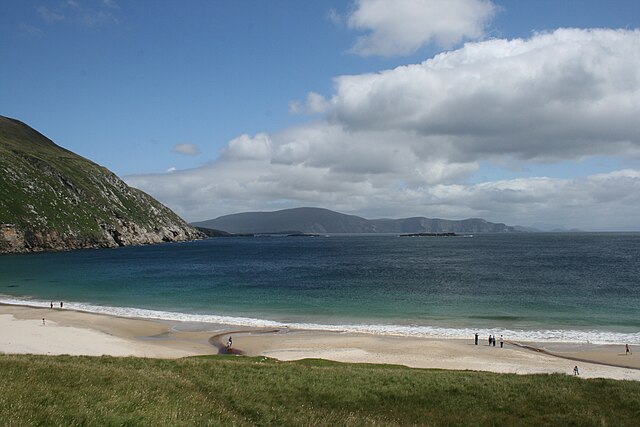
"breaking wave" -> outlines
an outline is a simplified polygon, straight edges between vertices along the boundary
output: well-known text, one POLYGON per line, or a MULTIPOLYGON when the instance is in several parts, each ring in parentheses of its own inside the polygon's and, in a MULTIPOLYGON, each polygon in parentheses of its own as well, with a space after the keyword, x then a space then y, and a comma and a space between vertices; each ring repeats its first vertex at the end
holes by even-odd
MULTIPOLYGON (((559 329, 524 330, 495 328, 491 329, 453 328, 434 326, 378 324, 331 324, 284 322, 246 317, 239 317, 209 314, 195 314, 145 309, 130 307, 115 307, 76 302, 65 302, 65 309, 129 318, 149 319, 178 322, 263 328, 282 328, 385 335, 438 338, 471 339, 477 332, 484 340, 490 334, 504 335, 505 339, 515 341, 584 343, 603 344, 619 344, 624 343, 640 345, 640 332, 628 333, 599 330, 581 330, 559 329)), ((0 295, 0 304, 48 308, 51 302, 34 299, 19 298, 0 295)))

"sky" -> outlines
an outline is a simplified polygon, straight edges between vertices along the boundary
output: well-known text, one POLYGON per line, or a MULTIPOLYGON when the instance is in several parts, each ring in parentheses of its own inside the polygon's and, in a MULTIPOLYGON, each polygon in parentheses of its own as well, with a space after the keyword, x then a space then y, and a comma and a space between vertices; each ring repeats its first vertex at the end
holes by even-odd
POLYGON ((131 185, 147 192, 191 222, 243 211, 267 211, 313 205, 369 218, 420 216, 453 219, 476 217, 512 225, 577 228, 589 231, 640 231, 640 0, 398 0, 248 1, 0 0, 0 114, 21 120, 64 147, 109 168, 131 185))

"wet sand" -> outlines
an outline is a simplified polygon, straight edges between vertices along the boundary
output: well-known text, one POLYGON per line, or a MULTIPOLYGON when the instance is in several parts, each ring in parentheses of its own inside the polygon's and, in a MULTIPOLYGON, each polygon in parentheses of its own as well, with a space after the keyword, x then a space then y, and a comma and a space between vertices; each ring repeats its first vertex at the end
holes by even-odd
POLYGON ((306 330, 240 328, 228 325, 194 324, 141 319, 133 319, 67 310, 0 305, 0 352, 12 353, 133 356, 140 357, 169 358, 227 353, 225 345, 229 336, 233 337, 232 353, 253 356, 265 356, 283 360, 296 360, 306 358, 316 358, 353 363, 379 363, 404 365, 409 367, 504 372, 521 374, 538 373, 563 373, 572 375, 574 366, 578 365, 582 378, 606 378, 640 380, 640 354, 624 355, 624 346, 562 343, 505 343, 505 348, 488 346, 482 339, 477 347, 472 340, 424 338, 330 332, 306 330))

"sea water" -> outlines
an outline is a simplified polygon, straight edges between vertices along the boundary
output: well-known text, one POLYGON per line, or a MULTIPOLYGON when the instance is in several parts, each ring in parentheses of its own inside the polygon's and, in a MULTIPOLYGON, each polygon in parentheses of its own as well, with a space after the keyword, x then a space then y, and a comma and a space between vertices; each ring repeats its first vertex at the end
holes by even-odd
POLYGON ((402 237, 395 235, 338 235, 307 237, 226 237, 187 243, 96 250, 0 256, 0 303, 43 306, 64 301, 66 308, 125 316, 217 324, 303 328, 416 336, 469 337, 475 334, 504 334, 506 338, 536 341, 550 341, 640 344, 640 233, 517 233, 511 234, 482 234, 460 237, 402 237))

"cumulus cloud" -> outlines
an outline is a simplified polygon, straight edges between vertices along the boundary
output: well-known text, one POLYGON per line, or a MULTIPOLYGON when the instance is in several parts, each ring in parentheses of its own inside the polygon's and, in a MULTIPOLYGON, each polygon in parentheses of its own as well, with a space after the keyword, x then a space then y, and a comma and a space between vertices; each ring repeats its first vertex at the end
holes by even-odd
POLYGON ((223 151, 222 155, 225 159, 240 160, 249 160, 253 159, 258 160, 262 159, 264 160, 269 159, 272 153, 272 144, 270 136, 261 132, 253 137, 246 134, 244 134, 234 139, 229 142, 227 148, 223 151))
POLYGON ((355 9, 348 17, 347 24, 349 28, 368 32, 359 38, 352 49, 353 52, 365 56, 375 55, 390 56, 403 55, 413 53, 426 43, 435 42, 444 47, 450 47, 465 39, 477 39, 484 35, 484 29, 489 20, 495 15, 496 7, 488 0, 398 0, 394 1, 382 0, 358 0, 355 9))
POLYGON ((177 144, 173 147, 173 151, 180 154, 189 155, 194 156, 200 153, 199 147, 197 145, 188 143, 179 143, 181 144, 177 144))
POLYGON ((305 205, 321 206, 370 217, 417 215, 457 218, 480 216, 490 220, 525 225, 543 220, 585 228, 607 228, 606 221, 613 221, 619 228, 640 229, 640 172, 634 168, 576 179, 526 178, 470 184, 468 179, 488 162, 531 164, 560 161, 573 162, 593 155, 640 160, 640 80, 640 31, 563 29, 522 39, 476 42, 416 64, 376 73, 335 78, 335 93, 327 100, 319 95, 324 115, 313 121, 272 134, 242 135, 230 141, 218 159, 200 168, 166 174, 127 177, 129 183, 154 195, 191 221, 247 210, 264 210, 305 205))
POLYGON ((621 154, 638 155, 640 142, 640 100, 640 31, 560 29, 554 32, 537 34, 527 40, 492 40, 476 43, 468 43, 461 49, 440 54, 420 64, 404 66, 382 72, 336 78, 336 93, 331 100, 333 120, 352 130, 403 130, 434 138, 423 149, 437 150, 453 159, 464 160, 493 155, 508 155, 526 159, 553 161, 561 159, 600 154, 621 154))

